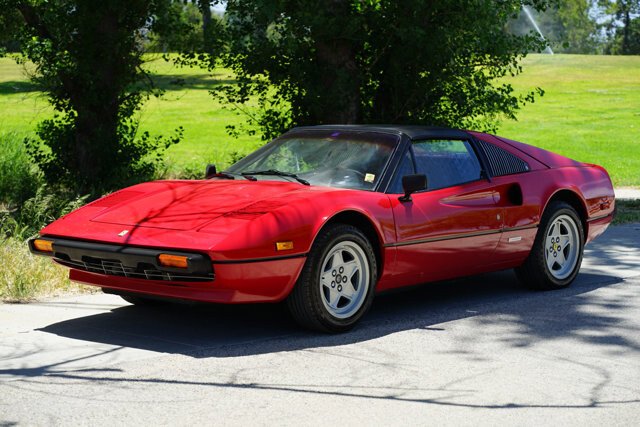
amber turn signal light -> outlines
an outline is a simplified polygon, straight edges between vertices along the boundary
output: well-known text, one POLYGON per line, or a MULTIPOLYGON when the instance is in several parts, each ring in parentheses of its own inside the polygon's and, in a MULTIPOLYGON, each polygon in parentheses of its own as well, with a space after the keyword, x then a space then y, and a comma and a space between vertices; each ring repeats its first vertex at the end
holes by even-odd
POLYGON ((277 242, 276 245, 276 250, 278 251, 289 250, 293 249, 293 242, 291 241, 285 241, 283 242, 277 242))
POLYGON ((165 254, 159 254, 158 258, 160 265, 165 267, 180 268, 188 268, 188 257, 184 256, 165 254))
POLYGON ((39 239, 37 239, 33 241, 33 245, 34 249, 40 252, 53 252, 53 242, 49 240, 39 239))

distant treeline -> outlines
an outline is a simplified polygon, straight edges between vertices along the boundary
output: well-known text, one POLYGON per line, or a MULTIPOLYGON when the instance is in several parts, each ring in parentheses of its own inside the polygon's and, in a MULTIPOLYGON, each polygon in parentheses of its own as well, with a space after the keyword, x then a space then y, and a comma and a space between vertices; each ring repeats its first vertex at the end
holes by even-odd
MULTIPOLYGON (((553 51, 557 53, 601 54, 640 54, 640 0, 560 0, 553 2, 543 12, 531 7, 529 11, 553 51)), ((140 40, 146 51, 161 52, 206 51, 211 52, 220 46, 216 35, 220 27, 225 25, 225 12, 226 1, 214 0, 164 0, 167 4, 168 14, 155 18, 160 20, 159 24, 141 29, 140 40), (169 27, 172 31, 161 31, 169 27)), ((23 23, 18 13, 0 15, 0 49, 9 52, 21 52, 20 40, 14 36, 23 23)), ((523 6, 515 19, 509 22, 507 30, 515 34, 522 35, 536 30, 525 12, 526 3, 536 3, 523 1, 523 6)))
MULTIPOLYGON (((563 0, 555 3, 543 11, 537 11, 528 7, 529 12, 553 51, 559 53, 636 55, 640 53, 640 0, 563 0)), ((534 26, 525 10, 525 5, 517 18, 509 23, 508 29, 516 34, 524 34, 534 30, 534 26)))

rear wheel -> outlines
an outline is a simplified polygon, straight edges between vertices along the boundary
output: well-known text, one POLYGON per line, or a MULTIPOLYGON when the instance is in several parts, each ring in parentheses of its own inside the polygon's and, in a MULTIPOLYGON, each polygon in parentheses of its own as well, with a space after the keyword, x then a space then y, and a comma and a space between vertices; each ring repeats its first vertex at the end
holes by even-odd
POLYGON ((583 256, 584 240, 584 235, 582 223, 575 209, 567 203, 558 201, 550 204, 543 216, 531 253, 522 266, 516 269, 517 276, 523 283, 532 288, 545 290, 565 287, 570 285, 578 274, 583 256))
POLYGON ((327 227, 313 245, 296 286, 287 300, 287 305, 294 319, 304 327, 325 332, 342 332, 351 329, 370 307, 374 294, 374 288, 377 278, 377 266, 372 246, 362 232, 353 226, 342 224, 335 224, 327 227))

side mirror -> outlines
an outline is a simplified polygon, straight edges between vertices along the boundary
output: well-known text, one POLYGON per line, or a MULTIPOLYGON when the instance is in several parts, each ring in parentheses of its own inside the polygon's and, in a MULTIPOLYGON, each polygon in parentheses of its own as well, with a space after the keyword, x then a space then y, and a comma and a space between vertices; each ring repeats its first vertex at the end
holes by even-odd
POLYGON ((423 190, 427 188, 427 179, 426 175, 422 174, 418 174, 414 175, 408 175, 402 177, 402 184, 405 195, 398 199, 402 202, 407 202, 412 201, 411 194, 415 192, 423 190))
POLYGON ((213 164, 208 164, 206 168, 205 177, 205 179, 209 179, 217 174, 217 170, 215 165, 213 164))

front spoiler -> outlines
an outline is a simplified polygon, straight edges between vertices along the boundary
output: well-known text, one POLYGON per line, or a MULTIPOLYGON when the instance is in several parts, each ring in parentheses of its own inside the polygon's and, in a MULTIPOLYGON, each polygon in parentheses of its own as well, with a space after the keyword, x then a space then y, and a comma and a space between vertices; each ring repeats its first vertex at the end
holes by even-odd
POLYGON ((44 253, 34 248, 33 239, 29 241, 30 251, 37 255, 49 255, 56 262, 70 268, 69 278, 73 281, 102 288, 112 293, 130 293, 174 299, 222 303, 279 302, 287 297, 293 288, 306 261, 305 254, 274 259, 244 260, 236 262, 215 263, 215 281, 214 277, 214 266, 208 255, 201 253, 167 249, 146 248, 77 240, 46 236, 42 238, 53 242, 53 253, 44 253), (163 267, 158 264, 157 257, 161 253, 189 256, 189 268, 187 272, 181 269, 163 267), (141 273, 138 269, 147 264, 162 270, 141 273), (96 260, 102 261, 99 265, 96 260))
POLYGON ((269 302, 279 302, 286 298, 292 290, 306 261, 305 257, 292 258, 240 264, 224 264, 216 265, 216 280, 212 282, 168 282, 138 279, 118 276, 112 276, 71 269, 69 278, 73 281, 106 289, 110 293, 129 293, 175 299, 227 304, 269 302))

